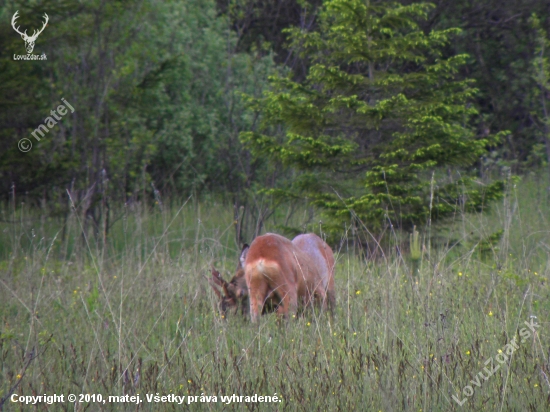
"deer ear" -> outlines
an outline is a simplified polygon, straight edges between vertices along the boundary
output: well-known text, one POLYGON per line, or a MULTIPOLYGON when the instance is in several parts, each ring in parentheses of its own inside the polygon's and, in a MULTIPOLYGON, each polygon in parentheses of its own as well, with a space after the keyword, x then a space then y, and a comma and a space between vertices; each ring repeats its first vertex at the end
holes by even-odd
POLYGON ((244 266, 247 254, 249 249, 249 245, 248 244, 244 244, 243 246, 239 260, 239 264, 237 269, 244 268, 244 266))
POLYGON ((219 299, 222 299, 223 297, 218 287, 222 285, 221 284, 219 278, 217 277, 215 273, 220 274, 212 268, 212 275, 209 279, 208 277, 208 282, 219 299))
POLYGON ((222 287, 225 282, 222 277, 220 273, 212 266, 211 271, 212 276, 210 280, 215 284, 222 287))

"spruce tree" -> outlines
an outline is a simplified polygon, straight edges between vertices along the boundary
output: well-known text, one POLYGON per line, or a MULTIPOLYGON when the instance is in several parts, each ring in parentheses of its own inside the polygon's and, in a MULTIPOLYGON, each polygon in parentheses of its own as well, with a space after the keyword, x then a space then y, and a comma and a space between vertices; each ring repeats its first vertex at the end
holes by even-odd
POLYGON ((471 123, 478 111, 470 104, 476 92, 471 80, 457 80, 457 73, 468 59, 467 55, 445 56, 445 49, 454 36, 460 35, 460 29, 434 30, 424 34, 417 22, 426 18, 431 5, 422 3, 404 5, 364 0, 327 0, 319 15, 317 28, 311 32, 296 28, 288 30, 289 45, 308 65, 307 78, 298 84, 291 76, 271 78, 271 90, 258 99, 250 98, 251 107, 260 115, 261 122, 256 130, 240 134, 241 138, 256 156, 266 156, 277 163, 297 170, 295 180, 269 192, 286 197, 305 197, 331 218, 327 223, 335 229, 355 215, 370 228, 379 231, 388 226, 407 229, 450 216, 458 210, 481 211, 487 201, 500 197, 503 190, 503 182, 480 184, 470 172, 489 147, 497 142, 501 135, 479 135, 471 123))

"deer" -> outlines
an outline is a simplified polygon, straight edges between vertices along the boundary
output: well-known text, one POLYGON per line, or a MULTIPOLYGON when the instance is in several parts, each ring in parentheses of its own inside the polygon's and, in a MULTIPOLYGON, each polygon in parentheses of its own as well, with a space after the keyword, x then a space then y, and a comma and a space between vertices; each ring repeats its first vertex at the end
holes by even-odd
POLYGON ((243 314, 250 314, 252 322, 256 322, 260 314, 275 310, 281 316, 287 318, 290 312, 295 313, 300 302, 304 307, 316 302, 324 308, 328 306, 332 313, 335 305, 334 278, 334 256, 332 250, 320 237, 311 233, 297 236, 291 241, 284 237, 273 233, 268 233, 256 238, 250 246, 244 245, 240 255, 237 271, 233 278, 227 283, 213 267, 210 282, 220 300, 219 308, 223 316, 229 311, 237 312, 239 305, 243 314), (221 286, 223 294, 215 287, 221 286))
POLYGON ((16 11, 12 18, 11 24, 14 30, 19 34, 20 34, 25 43, 25 46, 28 54, 32 53, 34 48, 36 39, 42 32, 45 28, 49 20, 48 14, 44 13, 44 22, 42 28, 39 30, 34 30, 33 35, 28 37, 26 30, 23 32, 19 31, 19 27, 20 26, 16 27, 16 21, 19 16, 18 15, 19 11, 16 11))

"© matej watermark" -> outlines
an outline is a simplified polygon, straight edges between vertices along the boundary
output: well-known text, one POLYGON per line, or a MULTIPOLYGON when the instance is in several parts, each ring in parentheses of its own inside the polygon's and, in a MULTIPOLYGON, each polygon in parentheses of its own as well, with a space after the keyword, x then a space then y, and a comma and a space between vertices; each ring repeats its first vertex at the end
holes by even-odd
MULTIPOLYGON (((75 110, 68 101, 63 98, 60 99, 66 104, 64 105, 58 105, 57 110, 52 110, 50 113, 52 117, 48 117, 44 120, 44 124, 39 125, 31 134, 37 141, 41 141, 40 137, 44 137, 45 133, 49 132, 50 129, 54 127, 61 118, 67 113, 67 106, 73 114, 75 110)), ((27 138, 22 138, 18 143, 18 147, 20 151, 25 153, 31 150, 32 146, 31 140, 27 138)))
MULTIPOLYGON (((498 354, 484 362, 485 368, 476 375, 474 379, 469 382, 474 386, 468 385, 464 387, 462 392, 465 396, 461 401, 457 396, 453 395, 452 398, 461 406, 474 394, 474 390, 473 386, 481 387, 481 382, 480 377, 485 381, 489 379, 495 372, 499 370, 500 366, 508 361, 509 358, 519 347, 516 341, 516 335, 501 351, 500 349, 498 354), (490 362, 490 368, 486 367, 490 362), (495 360, 499 363, 495 364, 494 360, 495 360), (486 376, 482 373, 485 372, 486 376)), ((525 321, 525 325, 529 328, 522 328, 519 332, 521 339, 520 343, 524 343, 531 335, 536 333, 536 328, 541 326, 535 323, 534 322, 534 317, 532 317, 529 322, 525 321)))
POLYGON ((19 16, 18 15, 19 11, 16 11, 13 16, 11 23, 14 30, 19 34, 20 34, 25 43, 25 47, 27 51, 27 55, 18 55, 14 54, 14 60, 47 60, 46 54, 38 55, 32 54, 35 44, 37 38, 42 32, 45 28, 49 20, 48 14, 44 13, 44 22, 42 28, 39 30, 35 30, 31 36, 27 35, 27 29, 23 32, 19 31, 19 26, 16 27, 16 21, 19 16))

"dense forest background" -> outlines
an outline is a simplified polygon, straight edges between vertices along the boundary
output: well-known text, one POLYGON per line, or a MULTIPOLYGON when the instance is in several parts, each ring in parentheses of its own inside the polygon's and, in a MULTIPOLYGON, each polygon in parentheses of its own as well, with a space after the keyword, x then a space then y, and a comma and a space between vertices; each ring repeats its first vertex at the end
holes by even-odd
POLYGON ((391 224, 404 229, 451 215, 456 207, 474 211, 483 210, 490 201, 500 196, 510 175, 536 171, 546 188, 549 184, 545 176, 550 166, 550 40, 550 2, 543 0, 440 0, 428 5, 419 2, 337 1, 277 0, 170 0, 29 1, 6 1, 0 8, 0 192, 3 202, 28 202, 51 216, 64 217, 75 205, 97 226, 107 228, 115 207, 140 201, 169 202, 185 198, 218 199, 232 208, 238 220, 245 212, 253 222, 262 221, 283 202, 289 210, 305 201, 325 213, 329 229, 343 228, 341 220, 355 217, 381 233, 391 224), (12 16, 19 9, 18 25, 30 33, 41 26, 46 12, 50 23, 36 41, 34 53, 47 55, 47 61, 15 61, 13 55, 25 54, 24 42, 11 26, 12 16), (30 135, 60 103, 63 97, 76 111, 67 115, 38 142, 30 135), (34 146, 25 154, 18 149, 18 141, 28 137, 34 146))

